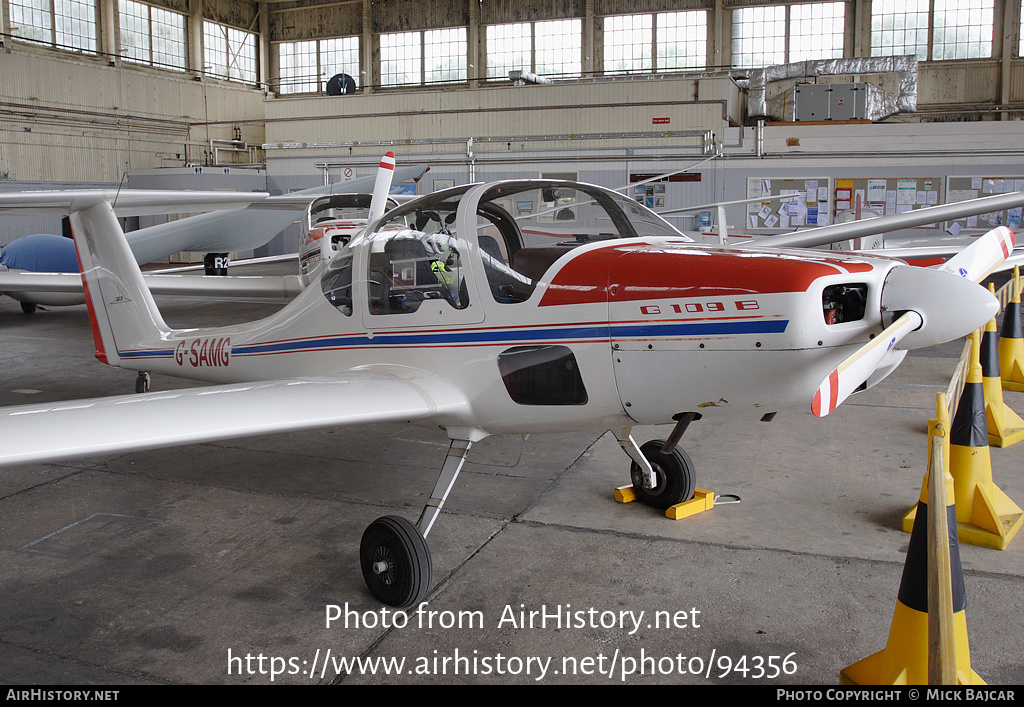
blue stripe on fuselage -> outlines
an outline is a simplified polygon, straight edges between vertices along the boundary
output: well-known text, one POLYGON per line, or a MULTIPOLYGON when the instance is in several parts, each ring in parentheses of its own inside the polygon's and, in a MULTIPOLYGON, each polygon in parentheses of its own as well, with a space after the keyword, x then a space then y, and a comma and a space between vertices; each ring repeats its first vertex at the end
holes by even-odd
MULTIPOLYGON (((606 341, 610 339, 723 336, 782 333, 786 330, 789 320, 755 320, 749 321, 698 322, 694 323, 679 322, 581 326, 577 327, 477 330, 376 333, 372 336, 364 335, 316 337, 310 339, 232 346, 231 356, 303 352, 312 350, 402 346, 485 345, 513 345, 528 342, 559 341, 606 341)), ((123 358, 171 357, 175 352, 169 350, 118 352, 123 358)))
POLYGON ((722 336, 746 334, 762 334, 783 333, 788 325, 788 320, 756 320, 754 321, 732 322, 671 323, 648 323, 613 326, 611 330, 613 338, 651 338, 703 336, 722 336))

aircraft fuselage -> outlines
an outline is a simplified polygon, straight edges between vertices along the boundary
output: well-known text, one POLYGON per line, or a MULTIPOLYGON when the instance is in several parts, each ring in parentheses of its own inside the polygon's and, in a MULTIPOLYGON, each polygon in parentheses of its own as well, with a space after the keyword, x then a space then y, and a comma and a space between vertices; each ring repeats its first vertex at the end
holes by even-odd
MULTIPOLYGON (((158 342, 117 340, 116 357, 123 367, 216 382, 231 382, 320 375, 375 365, 410 366, 448 379, 470 397, 473 420, 453 420, 450 424, 473 425, 490 433, 531 432, 669 422, 677 412, 696 411, 705 416, 760 416, 786 408, 807 407, 819 382, 842 360, 882 329, 880 302, 883 280, 896 261, 813 251, 762 251, 697 245, 665 228, 666 233, 551 244, 565 233, 556 220, 531 228, 519 224, 519 248, 506 237, 500 256, 482 237, 509 222, 486 212, 478 188, 462 193, 453 230, 410 223, 423 209, 403 207, 354 240, 299 297, 269 319, 226 328, 170 331, 158 342), (544 258, 553 262, 532 278, 525 274, 544 258)), ((585 203, 575 203, 578 231, 583 229, 585 203)), ((629 209, 629 200, 623 205, 604 203, 604 209, 629 209)))

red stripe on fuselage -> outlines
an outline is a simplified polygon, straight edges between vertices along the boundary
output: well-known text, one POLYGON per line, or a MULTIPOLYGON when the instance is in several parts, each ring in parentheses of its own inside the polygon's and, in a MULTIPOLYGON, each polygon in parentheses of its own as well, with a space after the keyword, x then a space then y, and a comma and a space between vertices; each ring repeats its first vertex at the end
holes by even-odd
POLYGON ((854 258, 808 257, 797 254, 698 248, 677 248, 648 245, 620 245, 582 252, 556 273, 540 302, 540 306, 675 298, 736 296, 806 291, 815 280, 824 276, 871 271, 872 265, 854 258))

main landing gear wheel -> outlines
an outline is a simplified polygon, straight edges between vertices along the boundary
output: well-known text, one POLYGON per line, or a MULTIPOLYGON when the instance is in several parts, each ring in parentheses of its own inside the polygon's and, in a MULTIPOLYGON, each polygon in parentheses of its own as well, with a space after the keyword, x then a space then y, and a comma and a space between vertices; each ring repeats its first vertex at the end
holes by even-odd
POLYGON ((696 488, 696 476, 693 464, 686 452, 677 446, 669 455, 662 452, 664 440, 654 440, 644 443, 640 448, 641 452, 651 464, 657 484, 653 490, 643 488, 641 470, 637 462, 632 462, 630 472, 634 492, 638 500, 649 506, 663 510, 692 498, 696 488))
POLYGON ((37 308, 37 305, 33 303, 21 302, 20 305, 23 313, 28 314, 34 314, 37 308))
POLYGON ((421 603, 429 588, 431 579, 431 558, 426 541, 413 524, 403 518, 395 516, 384 516, 371 523, 363 534, 360 547, 360 563, 365 582, 373 595, 383 603, 400 608, 405 608, 421 603))

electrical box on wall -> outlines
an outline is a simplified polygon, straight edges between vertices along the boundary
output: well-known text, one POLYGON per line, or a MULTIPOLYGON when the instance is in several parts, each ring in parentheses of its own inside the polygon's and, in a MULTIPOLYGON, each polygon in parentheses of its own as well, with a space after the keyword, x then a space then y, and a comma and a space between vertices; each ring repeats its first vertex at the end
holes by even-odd
POLYGON ((829 83, 825 84, 802 84, 793 88, 793 102, 796 121, 859 120, 868 119, 868 94, 873 87, 866 83, 829 83))

